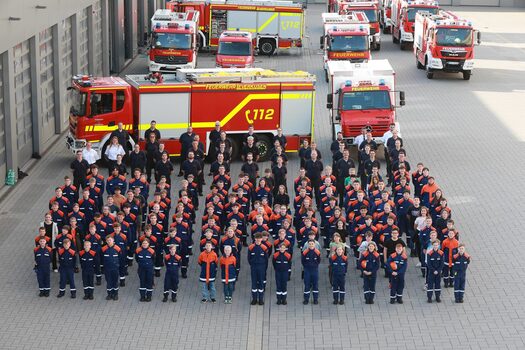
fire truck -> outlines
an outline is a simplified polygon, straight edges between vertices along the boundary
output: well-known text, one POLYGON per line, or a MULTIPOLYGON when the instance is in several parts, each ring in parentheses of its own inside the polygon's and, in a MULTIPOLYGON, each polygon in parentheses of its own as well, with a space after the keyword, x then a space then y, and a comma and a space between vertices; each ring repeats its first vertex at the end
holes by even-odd
POLYGON ((227 31, 222 33, 219 39, 219 44, 216 56, 216 67, 229 68, 252 68, 254 65, 254 61, 253 38, 251 32, 233 31, 227 31))
POLYGON ((341 14, 348 14, 357 11, 364 12, 369 22, 370 28, 370 40, 371 48, 376 51, 380 50, 381 42, 380 30, 379 23, 379 9, 377 1, 338 1, 337 4, 338 10, 337 12, 341 14))
POLYGON ((414 34, 415 38, 413 50, 416 57, 417 68, 426 70, 427 79, 432 79, 435 71, 440 71, 457 73, 461 72, 464 80, 469 80, 474 66, 474 46, 480 44, 480 32, 474 29, 471 22, 465 19, 459 17, 453 13, 448 11, 440 11, 436 16, 426 12, 419 12, 415 18, 415 29, 414 34))
POLYGON ((400 44, 400 49, 403 50, 413 43, 414 39, 413 37, 415 17, 418 12, 424 11, 433 14, 437 14, 439 10, 439 6, 437 2, 433 0, 419 0, 415 1, 399 0, 392 0, 392 11, 391 15, 392 27, 392 37, 393 43, 400 44))
POLYGON ((149 52, 149 68, 150 72, 167 72, 182 68, 195 68, 197 57, 197 34, 199 17, 199 13, 195 11, 190 11, 183 13, 178 13, 161 9, 156 11, 151 20, 151 32, 149 52))
POLYGON ((267 0, 181 0, 168 2, 165 7, 174 11, 184 12, 188 10, 194 10, 200 12, 199 31, 201 48, 217 49, 221 34, 225 31, 239 30, 252 33, 254 46, 259 54, 271 55, 279 49, 287 49, 295 47, 302 47, 304 28, 304 10, 302 4, 289 1, 267 0))
POLYGON ((379 18, 380 26, 382 29, 384 34, 392 33, 391 32, 392 23, 391 19, 392 5, 392 0, 380 0, 380 13, 379 18))
POLYGON ((131 136, 129 147, 146 141, 141 138, 153 119, 162 136, 161 141, 171 156, 177 156, 181 153, 179 137, 191 125, 207 151, 210 147, 208 135, 215 126, 215 122, 219 121, 222 129, 226 131, 233 147, 232 154, 234 158, 239 154, 242 135, 246 133, 249 125, 254 125, 258 138, 257 144, 262 160, 268 159, 272 138, 279 126, 287 138, 287 152, 297 152, 303 139, 313 138, 313 121, 315 76, 305 72, 276 72, 259 68, 241 69, 181 69, 172 74, 129 75, 124 78, 116 77, 73 76, 72 80, 73 104, 70 111, 67 145, 72 152, 82 149, 89 140, 95 149, 103 155, 111 133, 120 121, 131 136))
POLYGON ((395 88, 395 73, 388 60, 371 60, 365 63, 352 63, 348 61, 328 61, 329 79, 329 92, 327 96, 327 106, 329 110, 333 139, 340 130, 346 143, 353 144, 356 136, 360 135, 363 127, 369 126, 372 130, 372 134, 378 144, 383 142, 381 138, 393 121, 398 125, 396 111, 397 107, 405 105, 405 95, 403 91, 399 91, 399 105, 396 105, 397 92, 395 88))
POLYGON ((327 63, 332 60, 349 60, 353 62, 361 62, 369 60, 371 58, 369 46, 369 41, 370 27, 366 15, 362 12, 351 12, 350 14, 324 13, 322 15, 324 30, 324 35, 320 37, 320 48, 324 50, 323 58, 326 81, 328 82, 328 68, 327 63))

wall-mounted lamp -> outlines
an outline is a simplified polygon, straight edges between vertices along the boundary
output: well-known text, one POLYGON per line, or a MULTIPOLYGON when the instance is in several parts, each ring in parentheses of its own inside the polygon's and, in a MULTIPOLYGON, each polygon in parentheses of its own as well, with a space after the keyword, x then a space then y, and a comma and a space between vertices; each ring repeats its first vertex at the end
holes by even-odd
POLYGON ((19 21, 22 19, 19 17, 13 17, 11 16, 7 19, 10 21, 19 21))
POLYGON ((38 9, 45 9, 48 7, 46 6, 40 5, 36 5, 35 8, 38 9))

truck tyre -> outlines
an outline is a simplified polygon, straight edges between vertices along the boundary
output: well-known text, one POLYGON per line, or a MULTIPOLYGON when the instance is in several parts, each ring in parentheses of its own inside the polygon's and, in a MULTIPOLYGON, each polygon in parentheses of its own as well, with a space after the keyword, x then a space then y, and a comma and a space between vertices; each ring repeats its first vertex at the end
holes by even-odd
POLYGON ((325 81, 328 83, 329 82, 329 78, 327 70, 328 69, 324 69, 325 77, 325 81))
POLYGON ((264 55, 271 56, 274 52, 276 48, 275 40, 269 39, 263 39, 265 40, 261 40, 260 43, 259 49, 260 53, 264 55))
POLYGON ((239 159, 240 149, 240 147, 238 139, 228 136, 227 138, 232 146, 231 153, 231 160, 235 160, 239 159))
POLYGON ((258 147, 259 153, 259 162, 262 162, 268 160, 270 156, 271 148, 271 141, 269 137, 265 135, 256 135, 258 136, 258 140, 256 144, 257 149, 258 147))
POLYGON ((427 64, 426 73, 427 79, 433 79, 434 75, 434 73, 428 66, 427 64))
POLYGON ((418 69, 424 69, 424 67, 420 62, 417 56, 417 52, 416 54, 416 65, 418 69))
POLYGON ((396 38, 394 34, 392 34, 392 41, 394 44, 398 44, 399 43, 399 39, 396 38))
POLYGON ((404 51, 405 49, 405 42, 401 39, 399 40, 400 50, 404 51))
POLYGON ((376 43, 375 46, 374 50, 376 51, 380 51, 381 45, 380 43, 376 43))
POLYGON ((471 75, 471 71, 469 70, 461 72, 463 73, 463 80, 470 80, 471 75))
POLYGON ((388 28, 386 25, 383 25, 382 32, 384 34, 389 34, 390 32, 389 26, 388 28))

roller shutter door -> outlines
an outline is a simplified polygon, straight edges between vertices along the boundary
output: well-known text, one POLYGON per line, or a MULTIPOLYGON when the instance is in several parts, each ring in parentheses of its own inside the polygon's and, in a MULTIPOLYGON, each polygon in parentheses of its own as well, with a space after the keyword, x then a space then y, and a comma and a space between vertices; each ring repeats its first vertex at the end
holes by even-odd
POLYGON ((62 21, 61 25, 62 27, 61 36, 60 40, 62 45, 62 52, 60 53, 61 65, 61 93, 64 98, 61 108, 62 130, 66 128, 68 124, 69 113, 69 109, 71 105, 71 94, 66 90, 71 84, 71 79, 73 74, 72 67, 72 18, 70 17, 62 21))
POLYGON ((54 96, 53 57, 53 32, 51 27, 39 33, 39 45, 40 67, 40 86, 41 98, 39 108, 39 116, 42 120, 42 141, 45 143, 54 134, 55 128, 55 117, 57 114, 55 110, 54 96))
POLYGON ((88 38, 88 13, 86 8, 80 12, 79 21, 78 32, 79 52, 78 51, 79 67, 80 71, 77 73, 84 74, 90 74, 88 65, 89 59, 88 55, 89 51, 88 38))
POLYGON ((30 158, 33 150, 32 139, 32 107, 31 84, 30 44, 28 39, 13 48, 14 78, 15 100, 15 115, 17 128, 17 139, 18 161, 21 166, 25 164, 30 158))
POLYGON ((93 27, 94 55, 94 70, 93 75, 98 76, 103 76, 103 53, 102 46, 103 42, 102 29, 102 18, 101 3, 102 2, 98 1, 93 4, 93 27))
POLYGON ((6 156, 5 149, 6 151, 5 129, 5 121, 4 94, 3 75, 2 58, 3 54, 0 54, 0 177, 1 179, 5 178, 6 164, 6 156))

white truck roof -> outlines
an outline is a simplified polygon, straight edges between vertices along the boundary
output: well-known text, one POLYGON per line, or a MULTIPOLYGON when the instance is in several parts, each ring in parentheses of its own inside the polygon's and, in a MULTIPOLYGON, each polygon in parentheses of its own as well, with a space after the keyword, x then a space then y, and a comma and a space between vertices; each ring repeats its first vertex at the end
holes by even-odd
POLYGON ((327 63, 328 73, 332 82, 332 88, 337 89, 342 84, 349 80, 354 85, 358 85, 363 81, 375 84, 378 84, 380 80, 384 80, 385 85, 389 86, 392 91, 394 88, 394 78, 395 72, 388 60, 384 59, 382 60, 373 60, 363 63, 352 63, 349 61, 328 61, 327 63))

